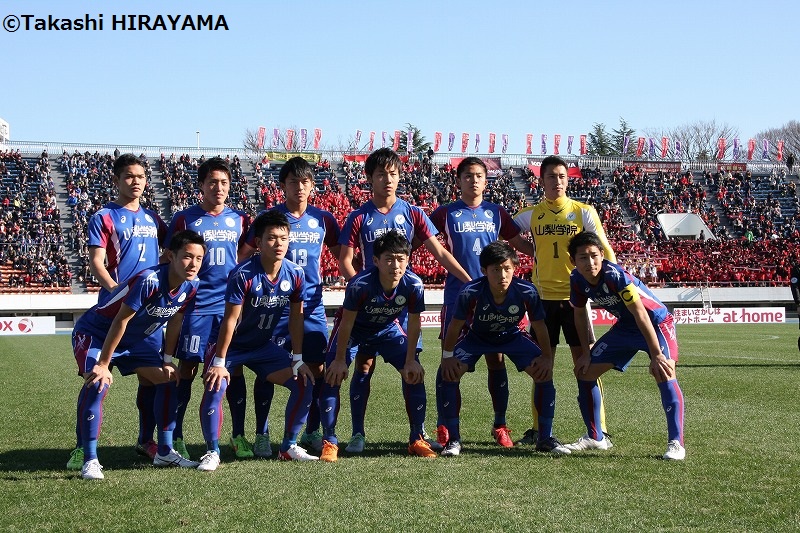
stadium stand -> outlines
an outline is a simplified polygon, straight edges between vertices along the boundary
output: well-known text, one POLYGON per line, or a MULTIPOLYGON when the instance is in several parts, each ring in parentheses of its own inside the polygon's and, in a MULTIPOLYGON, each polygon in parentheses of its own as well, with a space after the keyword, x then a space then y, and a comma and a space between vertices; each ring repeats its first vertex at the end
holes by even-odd
MULTIPOLYGON (((774 286, 787 284, 789 262, 800 241, 800 202, 797 195, 797 177, 775 169, 771 172, 685 171, 680 173, 644 171, 640 166, 581 169, 581 176, 571 178, 569 196, 595 206, 622 264, 640 277, 657 286, 693 284, 774 286), (657 216, 661 212, 697 213, 714 233, 699 240, 668 240, 661 231, 657 216)), ((0 292, 94 292, 99 288, 89 273, 86 225, 90 215, 115 196, 110 170, 115 157, 108 153, 65 151, 59 156, 0 151, 0 292)), ((147 160, 149 185, 141 202, 167 219, 197 200, 196 173, 205 156, 162 154, 147 160)), ((310 202, 333 213, 341 225, 349 213, 371 196, 361 161, 334 158, 335 165, 325 158, 315 165, 315 193, 310 202)), ((237 154, 224 155, 232 167, 231 206, 253 215, 284 200, 278 181, 279 163, 262 160, 241 160, 237 154)), ((398 195, 428 212, 458 197, 452 160, 442 162, 426 156, 418 160, 413 158, 403 167, 398 195)), ((490 176, 486 197, 512 213, 542 198, 537 180, 528 167, 504 168, 490 176)), ((423 247, 411 256, 414 269, 428 285, 442 284, 446 273, 423 247)), ((325 283, 332 287, 342 287, 336 259, 325 249, 323 260, 325 283)), ((524 275, 531 270, 531 259, 524 256, 518 273, 524 275)))

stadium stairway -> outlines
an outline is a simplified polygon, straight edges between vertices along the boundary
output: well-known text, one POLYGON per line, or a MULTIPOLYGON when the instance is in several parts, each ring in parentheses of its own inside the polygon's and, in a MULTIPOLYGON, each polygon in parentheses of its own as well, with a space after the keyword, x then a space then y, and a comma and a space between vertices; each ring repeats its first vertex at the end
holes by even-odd
POLYGON ((80 268, 80 259, 76 250, 72 249, 70 236, 72 228, 72 209, 66 203, 69 195, 67 187, 66 173, 60 168, 60 159, 62 154, 48 154, 48 160, 50 167, 50 175, 55 186, 56 194, 56 200, 60 215, 60 223, 65 242, 65 249, 72 275, 72 294, 78 294, 87 292, 85 284, 77 281, 80 268))

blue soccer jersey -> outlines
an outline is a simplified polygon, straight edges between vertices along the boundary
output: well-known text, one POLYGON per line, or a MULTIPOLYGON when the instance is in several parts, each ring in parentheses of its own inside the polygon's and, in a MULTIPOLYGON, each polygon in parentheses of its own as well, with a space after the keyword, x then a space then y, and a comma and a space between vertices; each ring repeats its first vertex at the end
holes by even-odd
MULTIPOLYGON (((438 208, 430 217, 433 224, 444 237, 447 248, 473 280, 482 276, 479 260, 479 255, 485 246, 501 238, 508 240, 519 235, 520 229, 509 214, 502 206, 486 201, 475 207, 469 207, 461 200, 438 208)), ((444 304, 448 306, 454 304, 464 284, 465 283, 449 272, 445 281, 444 304)))
POLYGON ((373 265, 373 243, 378 237, 391 230, 396 230, 411 243, 415 237, 421 242, 425 242, 431 237, 436 235, 437 231, 428 217, 419 207, 414 206, 403 200, 397 199, 387 213, 382 213, 371 200, 367 201, 357 210, 349 214, 343 227, 339 243, 352 248, 359 248, 362 254, 364 269, 373 265))
POLYGON ((169 264, 161 264, 141 271, 115 289, 105 303, 98 303, 81 316, 75 325, 74 330, 98 338, 105 338, 115 317, 123 303, 135 311, 134 316, 128 321, 125 332, 115 351, 122 352, 136 346, 137 351, 141 351, 142 342, 148 345, 156 352, 160 351, 163 343, 162 327, 176 314, 190 311, 199 285, 199 280, 184 281, 175 291, 170 291, 169 282, 169 264))
MULTIPOLYGON (((305 312, 312 311, 322 304, 322 281, 320 271, 320 261, 324 245, 330 248, 335 247, 338 243, 340 231, 337 221, 330 212, 308 205, 305 212, 298 218, 291 214, 284 203, 277 205, 275 209, 285 214, 290 224, 289 247, 287 254, 287 258, 302 268, 305 273, 305 284, 304 307, 305 312)), ((256 249, 255 237, 252 228, 247 237, 247 244, 256 249)))
POLYGON ((650 318, 652 324, 657 325, 665 321, 670 314, 666 307, 650 290, 646 285, 619 265, 604 259, 600 279, 596 285, 590 284, 577 270, 573 270, 570 279, 571 292, 570 297, 570 304, 575 307, 584 307, 589 299, 616 317, 618 321, 614 327, 622 327, 639 331, 632 313, 628 310, 627 305, 637 300, 641 300, 650 318))
POLYGON ((533 284, 517 277, 513 277, 504 300, 500 305, 496 303, 490 289, 488 278, 484 276, 478 279, 465 284, 456 301, 454 315, 455 320, 464 320, 469 332, 484 342, 496 344, 509 343, 524 332, 523 318, 527 314, 531 321, 544 320, 545 312, 537 291, 533 284))
POLYGON ((345 293, 343 308, 357 313, 351 335, 356 341, 366 339, 380 334, 386 330, 394 328, 394 324, 405 308, 411 314, 422 313, 425 309, 423 283, 417 275, 409 271, 405 272, 398 284, 390 294, 386 293, 381 284, 377 267, 371 267, 360 272, 349 281, 345 293))
MULTIPOLYGON (((106 252, 107 270, 116 283, 121 284, 146 267, 159 263, 160 248, 165 242, 164 238, 167 230, 165 223, 154 211, 141 207, 137 211, 132 211, 113 202, 110 202, 97 211, 88 221, 88 246, 103 248, 106 252)), ((103 303, 111 294, 105 288, 101 288, 98 297, 98 302, 103 303)))
POLYGON ((249 223, 247 215, 243 212, 226 207, 218 214, 213 214, 206 211, 198 204, 183 210, 175 214, 170 224, 166 242, 177 232, 185 230, 195 231, 203 237, 208 248, 203 260, 203 264, 197 276, 200 280, 194 315, 223 315, 225 306, 225 293, 228 276, 237 264, 237 253, 240 245, 246 237, 249 223))
POLYGON ((229 350, 255 350, 271 339, 274 330, 286 307, 291 303, 302 302, 304 293, 304 273, 302 268, 288 260, 282 260, 280 269, 274 281, 270 280, 262 267, 260 255, 256 255, 239 264, 231 273, 228 280, 225 298, 225 302, 242 306, 241 314, 229 350))

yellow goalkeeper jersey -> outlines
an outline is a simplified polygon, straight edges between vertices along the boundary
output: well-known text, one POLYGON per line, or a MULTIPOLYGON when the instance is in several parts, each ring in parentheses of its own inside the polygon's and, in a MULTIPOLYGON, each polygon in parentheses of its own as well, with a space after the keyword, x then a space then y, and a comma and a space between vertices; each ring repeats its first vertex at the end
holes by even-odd
POLYGON ((570 287, 569 280, 573 267, 569 257, 568 244, 571 238, 579 232, 584 230, 596 233, 604 245, 605 258, 616 263, 616 257, 608 241, 597 211, 591 206, 565 196, 554 201, 544 199, 536 205, 522 209, 513 218, 523 231, 530 231, 535 249, 535 263, 532 273, 532 280, 543 300, 568 300, 570 295, 570 287))

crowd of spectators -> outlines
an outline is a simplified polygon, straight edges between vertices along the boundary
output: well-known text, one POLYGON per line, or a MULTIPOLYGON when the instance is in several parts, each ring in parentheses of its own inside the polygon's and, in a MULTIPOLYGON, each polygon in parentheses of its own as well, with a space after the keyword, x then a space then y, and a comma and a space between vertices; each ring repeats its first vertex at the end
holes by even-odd
MULTIPOLYGON (((622 265, 652 284, 731 283, 784 284, 792 251, 800 244, 800 207, 795 182, 779 171, 759 176, 746 172, 647 172, 636 166, 609 170, 581 168, 581 177, 570 178, 569 196, 595 206, 622 265), (663 212, 697 213, 713 232, 703 240, 667 240, 656 216, 663 212)), ((62 232, 56 191, 46 155, 26 159, 17 152, 0 152, 0 263, 0 287, 70 287, 73 277, 91 287, 96 286, 89 272, 86 225, 91 214, 117 195, 112 180, 113 155, 64 151, 57 163, 64 176, 66 201, 73 225, 67 233, 62 232), (78 257, 75 272, 70 272, 67 250, 78 257)), ((141 202, 167 219, 199 199, 195 173, 205 158, 163 153, 157 163, 156 183, 147 163, 149 183, 141 202), (165 201, 156 201, 156 190, 165 201)), ((308 202, 331 212, 342 226, 348 214, 372 196, 361 161, 346 161, 334 170, 326 159, 315 164, 315 191, 308 202)), ((431 158, 409 160, 402 169, 397 195, 429 212, 459 198, 454 167, 449 163, 436 165, 431 158)), ((226 157, 232 169, 230 205, 252 216, 285 200, 278 182, 278 170, 266 160, 254 162, 251 172, 244 172, 238 156, 226 157)), ((528 196, 515 187, 513 168, 488 179, 486 199, 504 206, 512 214, 542 198, 538 182, 525 167, 521 176, 529 182, 528 196)), ((429 284, 442 284, 447 273, 423 247, 411 256, 415 271, 429 284)), ((322 258, 324 282, 330 286, 343 286, 336 259, 326 249, 322 258)), ((531 269, 531 259, 524 256, 518 274, 527 275, 531 269)))
POLYGON ((4 274, 0 284, 14 290, 62 289, 70 292, 72 275, 66 255, 64 236, 60 221, 60 211, 57 204, 55 184, 50 174, 50 165, 47 153, 43 152, 39 157, 25 158, 18 152, 0 152, 0 244, 0 263, 4 274))

